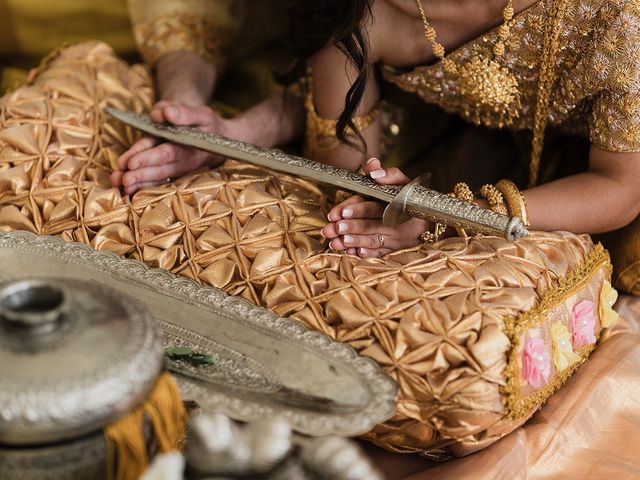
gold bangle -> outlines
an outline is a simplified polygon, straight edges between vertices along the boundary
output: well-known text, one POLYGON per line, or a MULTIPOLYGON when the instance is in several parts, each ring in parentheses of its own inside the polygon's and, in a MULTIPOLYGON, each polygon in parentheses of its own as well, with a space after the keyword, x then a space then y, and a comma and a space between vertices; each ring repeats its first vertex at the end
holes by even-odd
POLYGON ((510 216, 520 218, 527 228, 530 225, 528 217, 526 205, 524 197, 516 185, 511 180, 503 179, 496 183, 496 188, 503 196, 510 216))
POLYGON ((495 186, 488 184, 481 186, 480 193, 487 201, 491 210, 496 213, 498 213, 507 216, 508 212, 503 195, 495 186))

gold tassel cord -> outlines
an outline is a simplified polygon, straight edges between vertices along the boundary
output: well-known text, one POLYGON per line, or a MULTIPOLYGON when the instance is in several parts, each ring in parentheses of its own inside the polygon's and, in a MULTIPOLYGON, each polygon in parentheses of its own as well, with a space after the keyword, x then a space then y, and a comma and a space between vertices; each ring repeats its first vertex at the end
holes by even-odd
POLYGON ((185 435, 186 413, 184 406, 181 400, 178 388, 173 378, 167 373, 163 373, 159 378, 147 400, 127 416, 109 425, 104 429, 104 433, 107 446, 107 479, 112 480, 136 480, 145 470, 149 463, 147 448, 147 440, 144 433, 144 423, 147 418, 151 423, 154 439, 158 446, 159 451, 163 453, 182 448, 185 435))

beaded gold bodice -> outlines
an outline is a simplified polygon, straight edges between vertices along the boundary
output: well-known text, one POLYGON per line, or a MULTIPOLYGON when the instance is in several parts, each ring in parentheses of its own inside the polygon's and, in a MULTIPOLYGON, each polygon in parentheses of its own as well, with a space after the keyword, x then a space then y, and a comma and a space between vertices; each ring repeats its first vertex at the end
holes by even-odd
MULTIPOLYGON (((572 132, 587 135, 595 145, 606 150, 618 152, 640 152, 640 0, 569 0, 568 10, 563 22, 556 62, 556 80, 552 88, 548 124, 572 132)), ((540 0, 515 16, 504 55, 498 61, 516 74, 522 98, 522 105, 510 129, 531 129, 533 125, 544 32, 553 0, 540 0)), ((474 120, 461 92, 459 77, 446 71, 441 61, 431 66, 419 66, 407 72, 399 72, 389 67, 383 67, 384 77, 401 88, 417 94, 427 102, 437 104, 449 112, 457 113, 468 120, 474 120)), ((462 64, 474 55, 489 56, 498 34, 497 28, 448 54, 448 58, 462 64)), ((505 121, 500 115, 489 110, 482 117, 484 126, 499 128, 505 121)))

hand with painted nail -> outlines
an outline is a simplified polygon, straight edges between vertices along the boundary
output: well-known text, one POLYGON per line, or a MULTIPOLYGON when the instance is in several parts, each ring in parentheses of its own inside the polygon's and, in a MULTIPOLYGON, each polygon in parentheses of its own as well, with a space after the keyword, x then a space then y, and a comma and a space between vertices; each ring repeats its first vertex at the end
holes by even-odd
MULTIPOLYGON (((419 236, 430 227, 427 221, 416 219, 412 219, 394 228, 383 226, 382 219, 385 205, 377 201, 367 200, 360 196, 355 195, 335 206, 328 214, 329 223, 323 228, 322 233, 330 242, 330 248, 363 257, 380 257, 397 250, 413 247, 420 243, 419 236)), ((399 169, 395 168, 384 170, 378 159, 370 159, 362 169, 379 183, 394 184, 406 184, 409 180, 399 169)))
POLYGON ((395 167, 384 169, 380 161, 376 158, 372 158, 365 162, 362 168, 365 175, 369 175, 373 180, 382 185, 407 185, 411 180, 399 169, 395 167))

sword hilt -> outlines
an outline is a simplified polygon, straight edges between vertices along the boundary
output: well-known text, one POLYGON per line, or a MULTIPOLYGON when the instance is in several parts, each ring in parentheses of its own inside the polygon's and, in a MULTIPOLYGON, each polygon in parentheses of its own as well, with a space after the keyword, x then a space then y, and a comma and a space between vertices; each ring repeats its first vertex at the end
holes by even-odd
POLYGON ((473 203, 469 203, 425 187, 420 184, 420 179, 416 179, 405 186, 389 204, 385 210, 383 218, 385 225, 393 227, 408 220, 413 217, 444 224, 448 226, 470 229, 475 233, 500 236, 508 240, 513 240, 525 236, 529 233, 521 219, 517 217, 509 217, 481 207, 473 203))

